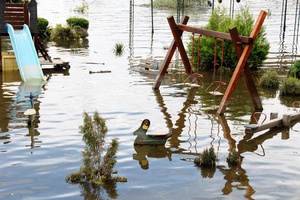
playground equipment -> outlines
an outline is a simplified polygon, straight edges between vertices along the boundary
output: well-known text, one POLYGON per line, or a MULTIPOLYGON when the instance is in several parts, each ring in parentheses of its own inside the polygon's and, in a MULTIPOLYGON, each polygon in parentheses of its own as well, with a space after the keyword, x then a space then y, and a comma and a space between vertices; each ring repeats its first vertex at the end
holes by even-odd
MULTIPOLYGON (((23 30, 24 25, 28 26, 29 33, 28 37, 30 37, 33 42, 36 54, 40 53, 46 62, 43 62, 43 65, 52 65, 55 67, 63 67, 69 70, 69 62, 64 62, 59 59, 52 60, 43 45, 38 36, 37 21, 38 17, 37 16, 37 4, 36 0, 31 0, 30 2, 26 0, 22 3, 8 3, 4 0, 0 0, 0 59, 2 59, 1 36, 8 36, 8 30, 6 24, 10 24, 15 31, 23 30)), ((0 71, 4 70, 3 69, 2 63, 0 61, 0 71)), ((16 45, 21 45, 21 43, 17 43, 16 45)), ((26 43, 30 43, 27 40, 26 43)), ((25 29, 24 31, 23 33, 25 33, 25 29)))
POLYGON ((222 81, 222 72, 223 68, 224 54, 224 40, 220 40, 222 41, 222 51, 221 56, 220 73, 220 78, 219 80, 215 80, 217 68, 217 43, 218 39, 216 38, 215 37, 214 54, 214 61, 213 78, 213 82, 207 87, 206 92, 207 92, 213 95, 219 96, 223 95, 222 91, 224 90, 225 92, 226 88, 226 83, 222 81))
POLYGON ((253 103, 256 111, 263 110, 261 102, 249 67, 247 64, 247 60, 252 50, 255 41, 258 35, 263 24, 263 22, 267 14, 265 11, 261 11, 251 33, 249 37, 240 36, 236 27, 230 28, 228 33, 213 31, 194 27, 186 25, 189 19, 188 16, 183 17, 182 22, 177 24, 172 16, 168 18, 168 22, 174 38, 172 42, 160 69, 160 71, 156 78, 152 88, 154 89, 158 89, 161 83, 176 49, 177 47, 179 52, 187 74, 190 76, 193 74, 193 71, 185 50, 181 37, 184 31, 195 33, 208 36, 232 41, 238 58, 239 59, 237 65, 226 90, 217 112, 218 115, 223 115, 236 86, 239 78, 242 72, 244 72, 245 81, 253 103))
POLYGON ((40 63, 38 58, 28 26, 25 23, 22 30, 15 31, 11 25, 7 23, 7 30, 9 34, 18 66, 19 71, 22 79, 25 82, 32 80, 39 80, 43 82, 47 82, 46 81, 45 77, 40 66, 40 63))

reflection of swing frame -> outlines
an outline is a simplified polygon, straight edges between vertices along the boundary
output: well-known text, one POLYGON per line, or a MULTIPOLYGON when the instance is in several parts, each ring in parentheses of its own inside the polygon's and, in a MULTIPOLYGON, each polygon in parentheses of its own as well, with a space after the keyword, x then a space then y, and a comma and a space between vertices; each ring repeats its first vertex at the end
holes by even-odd
POLYGON ((158 74, 153 85, 153 89, 158 89, 162 81, 164 76, 167 71, 168 66, 177 47, 179 52, 186 71, 189 76, 193 74, 192 68, 184 47, 181 37, 184 31, 190 32, 222 39, 229 40, 233 41, 233 44, 236 51, 236 54, 239 59, 237 65, 229 83, 219 107, 217 114, 221 115, 224 114, 226 108, 237 84, 240 76, 243 71, 244 73, 245 81, 253 103, 256 110, 263 110, 261 102, 249 67, 247 64, 248 57, 249 57, 256 39, 257 38, 263 24, 264 19, 266 18, 267 12, 261 11, 251 33, 249 37, 240 36, 235 26, 229 29, 230 34, 226 33, 208 30, 194 27, 186 25, 189 19, 187 16, 183 17, 181 24, 176 24, 174 17, 168 17, 168 22, 174 38, 172 42, 158 74))

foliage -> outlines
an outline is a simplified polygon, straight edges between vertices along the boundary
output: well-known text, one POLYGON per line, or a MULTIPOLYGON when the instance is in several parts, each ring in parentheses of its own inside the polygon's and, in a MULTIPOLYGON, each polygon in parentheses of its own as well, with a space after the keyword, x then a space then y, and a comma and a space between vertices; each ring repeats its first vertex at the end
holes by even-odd
POLYGON ((51 38, 54 40, 67 41, 71 39, 74 39, 74 37, 70 27, 64 27, 60 24, 57 24, 55 28, 53 28, 51 34, 51 38))
POLYGON ((107 128, 105 120, 101 117, 96 110, 92 118, 85 111, 83 115, 84 119, 84 125, 80 127, 80 131, 83 135, 82 139, 86 145, 84 151, 82 151, 83 159, 83 165, 78 172, 73 173, 66 177, 66 182, 77 183, 92 183, 100 185, 104 185, 106 182, 113 181, 120 181, 125 182, 128 180, 123 177, 112 177, 112 174, 116 172, 113 169, 116 163, 116 155, 118 148, 119 143, 117 138, 112 139, 111 143, 108 147, 105 155, 103 156, 105 149, 105 137, 107 132, 107 128))
POLYGON ((289 77, 285 79, 284 79, 280 88, 280 94, 283 95, 300 95, 300 80, 294 77, 289 77))
POLYGON ((293 67, 290 68, 289 71, 288 75, 291 76, 295 77, 299 79, 300 77, 300 60, 296 60, 293 66, 293 67))
POLYGON ((71 17, 72 18, 68 18, 66 21, 68 26, 72 27, 77 26, 78 26, 84 29, 88 30, 89 26, 89 21, 83 18, 71 17))
MULTIPOLYGON (((223 56, 223 61, 222 65, 226 68, 235 68, 238 61, 234 47, 232 44, 232 41, 226 40, 224 42, 224 55, 222 52, 222 42, 216 40, 215 38, 207 36, 201 36, 200 39, 200 68, 205 69, 209 69, 213 67, 214 63, 214 48, 216 42, 216 54, 217 58, 216 65, 220 67, 222 58, 223 56)), ((210 30, 221 32, 229 33, 229 27, 236 27, 239 32, 239 35, 249 36, 252 30, 254 23, 253 17, 250 12, 248 7, 242 7, 237 13, 234 20, 226 13, 228 13, 226 9, 221 7, 217 7, 213 12, 210 18, 208 24, 203 28, 210 30)), ((247 61, 248 65, 254 70, 258 69, 262 64, 262 63, 267 57, 270 45, 266 39, 266 34, 265 27, 263 26, 253 46, 250 56, 247 61)), ((187 45, 188 48, 187 51, 190 57, 194 59, 191 63, 197 63, 198 53, 198 45, 195 45, 196 50, 193 50, 192 46, 193 42, 193 37, 191 37, 187 45)), ((194 44, 198 44, 199 38, 195 38, 194 44)))
POLYGON ((207 168, 211 167, 214 167, 216 164, 217 157, 214 151, 214 149, 212 145, 209 149, 206 148, 200 156, 194 159, 194 164, 199 167, 205 167, 203 168, 209 167, 207 168))
POLYGON ((279 80, 278 74, 277 72, 272 70, 268 70, 268 71, 261 76, 263 77, 261 77, 259 82, 260 86, 276 89, 278 89, 280 82, 280 78, 279 80))
POLYGON ((47 19, 43 18, 38 18, 37 22, 38 30, 38 36, 41 38, 49 38, 51 34, 51 31, 48 26, 49 25, 49 21, 47 19))
POLYGON ((114 48, 113 51, 114 52, 116 56, 121 56, 123 54, 125 46, 124 48, 124 45, 121 43, 116 43, 114 48))
POLYGON ((65 27, 60 24, 57 24, 55 28, 52 29, 51 34, 51 39, 55 41, 64 41, 77 40, 81 38, 84 39, 88 36, 86 29, 84 29, 78 26, 72 26, 74 27, 67 26, 65 27))
POLYGON ((237 149, 233 149, 233 151, 229 153, 227 158, 227 162, 229 166, 234 166, 238 165, 239 161, 239 156, 237 151, 235 150, 237 149))

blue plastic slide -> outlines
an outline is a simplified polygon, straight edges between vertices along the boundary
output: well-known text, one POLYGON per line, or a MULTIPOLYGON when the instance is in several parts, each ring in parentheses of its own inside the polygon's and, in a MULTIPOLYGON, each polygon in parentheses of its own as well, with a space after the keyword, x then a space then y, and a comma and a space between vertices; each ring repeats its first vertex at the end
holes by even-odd
POLYGON ((7 30, 9 34, 11 42, 14 52, 18 67, 21 77, 24 82, 32 81, 37 82, 35 81, 42 82, 46 82, 46 80, 40 65, 36 49, 35 49, 31 33, 27 25, 25 23, 22 30, 16 30, 16 32, 10 24, 6 24, 7 30))

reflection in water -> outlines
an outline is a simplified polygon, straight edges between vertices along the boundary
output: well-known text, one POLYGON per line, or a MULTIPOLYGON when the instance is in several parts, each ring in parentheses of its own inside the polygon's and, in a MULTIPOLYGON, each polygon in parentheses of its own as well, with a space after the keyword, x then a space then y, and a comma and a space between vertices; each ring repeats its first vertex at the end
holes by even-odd
POLYGON ((278 63, 280 66, 278 67, 282 67, 282 64, 281 64, 284 59, 285 53, 285 36, 286 24, 287 6, 287 0, 283 0, 282 3, 281 21, 280 27, 279 40, 279 53, 278 58, 279 58, 278 63))
MULTIPOLYGON (((250 185, 251 181, 247 175, 246 171, 242 166, 243 157, 242 154, 246 152, 252 152, 260 156, 264 156, 265 152, 262 144, 267 140, 272 138, 280 132, 283 134, 282 139, 289 138, 289 129, 283 128, 274 128, 254 138, 252 138, 254 134, 246 134, 242 140, 238 141, 232 138, 231 131, 225 118, 225 115, 217 116, 210 110, 203 111, 209 113, 207 118, 211 119, 211 129, 217 129, 217 132, 215 136, 211 130, 212 146, 214 140, 219 139, 217 143, 220 147, 221 136, 219 134, 222 129, 224 138, 228 141, 229 148, 227 152, 231 152, 237 148, 240 162, 237 166, 231 166, 227 167, 220 165, 215 168, 209 169, 200 169, 202 178, 213 178, 214 175, 217 169, 224 175, 225 184, 221 191, 225 195, 229 195, 235 189, 240 191, 244 191, 244 198, 251 199, 256 190, 250 185), (261 148, 260 153, 255 152, 261 148)), ((192 109, 193 105, 200 103, 194 99, 197 89, 191 88, 188 92, 187 98, 183 105, 183 107, 178 115, 179 117, 175 124, 176 128, 173 127, 173 136, 169 139, 170 149, 164 146, 156 147, 143 146, 135 147, 137 154, 134 154, 133 158, 138 161, 143 169, 149 169, 149 164, 147 157, 163 158, 168 157, 170 161, 173 154, 184 154, 197 156, 197 147, 195 153, 180 148, 180 144, 188 141, 181 141, 179 138, 185 126, 186 122, 191 114, 202 115, 201 111, 195 112, 195 109, 192 109)), ((166 123, 169 128, 173 126, 172 120, 162 96, 158 90, 154 90, 158 104, 161 108, 161 112, 164 114, 166 123)), ((197 137, 197 127, 195 124, 195 141, 197 137)), ((189 126, 193 126, 193 123, 188 122, 189 126)), ((192 135, 189 133, 189 141, 192 135)), ((253 121, 252 117, 249 121, 253 121)))
MULTIPOLYGON (((21 82, 20 76, 18 71, 7 71, 2 73, 1 83, 0 90, 0 101, 4 103, 0 104, 1 115, 0 122, 0 133, 8 132, 10 128, 22 128, 27 127, 28 116, 25 116, 24 113, 27 109, 31 108, 30 95, 32 92, 33 96, 33 106, 36 111, 36 116, 40 115, 39 114, 39 109, 40 105, 37 100, 42 89, 44 83, 39 81, 33 81, 21 82)), ((35 136, 41 135, 36 129, 39 123, 38 119, 35 119, 35 123, 31 126, 28 127, 28 134, 24 135, 30 137, 31 141, 29 145, 25 145, 28 147, 33 148, 39 147, 36 143, 42 143, 35 138, 35 136)), ((0 134, 0 140, 5 140, 4 144, 10 143, 10 135, 8 134, 4 135, 0 134)))
POLYGON ((91 200, 89 199, 95 200, 114 199, 116 199, 118 196, 116 188, 116 182, 112 181, 113 182, 109 182, 103 186, 100 186, 96 184, 90 183, 84 183, 80 184, 81 194, 85 200, 91 200), (102 197, 104 196, 108 196, 110 198, 102 197))
MULTIPOLYGON (((287 19, 290 19, 287 17, 288 11, 288 1, 286 0, 282 0, 281 20, 279 36, 279 48, 278 63, 279 67, 282 67, 282 63, 286 58, 287 60, 287 53, 285 43, 287 23, 287 19)), ((297 58, 298 45, 299 29, 299 21, 300 17, 299 12, 299 2, 298 0, 296 1, 294 19, 293 31, 292 50, 291 61, 291 65, 293 65, 293 64, 297 58)))
POLYGON ((40 147, 40 145, 38 144, 42 143, 41 141, 37 140, 37 137, 35 137, 40 135, 40 132, 36 129, 38 128, 37 126, 38 122, 35 122, 34 126, 29 126, 28 129, 28 134, 27 134, 24 136, 30 137, 30 144, 28 145, 26 145, 26 147, 30 147, 31 149, 40 147))
POLYGON ((297 53, 298 40, 299 34, 298 36, 299 30, 300 17, 299 10, 299 1, 297 0, 296 3, 295 17, 294 24, 293 42, 292 47, 292 51, 293 61, 297 60, 296 59, 297 53))
POLYGON ((134 145, 134 148, 136 152, 137 153, 133 154, 133 159, 139 161, 139 163, 142 169, 146 169, 145 170, 149 168, 149 163, 147 157, 154 158, 163 158, 167 157, 169 160, 169 161, 173 160, 171 158, 172 153, 170 149, 171 148, 167 148, 163 145, 134 145))

